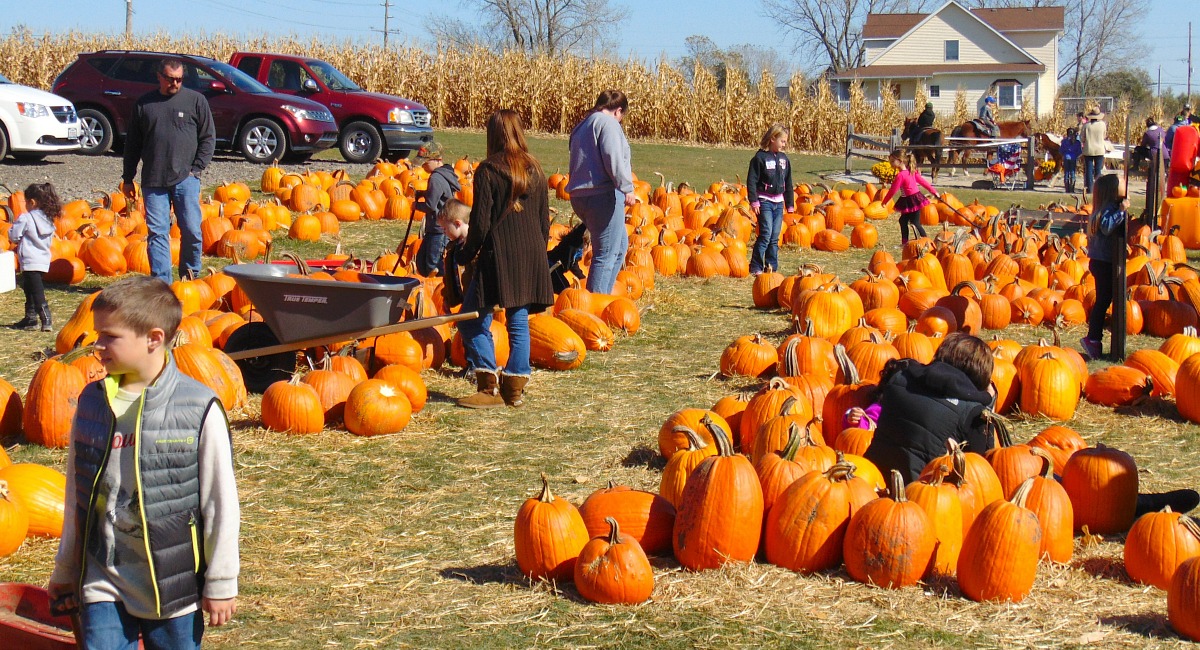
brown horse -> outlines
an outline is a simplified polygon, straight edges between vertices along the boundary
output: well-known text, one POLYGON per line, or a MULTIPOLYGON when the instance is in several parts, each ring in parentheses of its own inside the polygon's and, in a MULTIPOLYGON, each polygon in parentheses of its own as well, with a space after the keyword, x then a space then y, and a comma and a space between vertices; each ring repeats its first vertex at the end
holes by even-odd
POLYGON ((935 181, 940 167, 943 139, 943 135, 940 130, 933 128, 922 129, 917 126, 918 118, 914 117, 905 119, 902 135, 903 140, 909 142, 910 145, 926 145, 938 147, 934 149, 919 149, 911 150, 918 164, 928 161, 932 166, 931 175, 935 181))
MULTIPOLYGON (((1001 139, 1028 137, 1032 135, 1033 131, 1029 120, 1013 121, 997 122, 1001 139)), ((985 142, 993 139, 991 135, 982 129, 973 121, 968 121, 957 127, 951 132, 951 138, 963 138, 980 142, 985 142)), ((948 154, 947 163, 953 165, 961 160, 964 165, 973 149, 969 148, 951 149, 948 154)), ((953 176, 956 170, 952 168, 951 174, 953 176)), ((953 141, 949 144, 957 144, 962 143, 953 141)), ((965 168, 964 175, 970 175, 965 168)))

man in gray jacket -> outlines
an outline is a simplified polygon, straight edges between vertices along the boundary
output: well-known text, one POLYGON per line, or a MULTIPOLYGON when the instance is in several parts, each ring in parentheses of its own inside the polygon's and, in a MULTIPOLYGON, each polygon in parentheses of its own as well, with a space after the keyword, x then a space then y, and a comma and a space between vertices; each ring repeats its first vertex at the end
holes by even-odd
POLYGON ((200 224, 201 216, 199 200, 200 176, 211 160, 215 146, 215 129, 208 101, 201 93, 183 87, 185 69, 181 59, 167 58, 160 62, 157 74, 159 88, 141 97, 135 106, 124 148, 123 191, 131 198, 137 194, 133 182, 140 161, 142 165, 141 187, 145 202, 146 218, 149 233, 147 242, 152 275, 170 284, 172 279, 170 240, 171 212, 173 207, 181 234, 179 269, 181 279, 200 272, 202 248, 200 224))
POLYGON ((1104 114, 1094 107, 1086 116, 1089 121, 1080 128, 1080 139, 1082 143, 1082 154, 1084 162, 1085 192, 1090 195, 1095 182, 1103 172, 1103 163, 1106 150, 1106 124, 1104 120, 1104 114))

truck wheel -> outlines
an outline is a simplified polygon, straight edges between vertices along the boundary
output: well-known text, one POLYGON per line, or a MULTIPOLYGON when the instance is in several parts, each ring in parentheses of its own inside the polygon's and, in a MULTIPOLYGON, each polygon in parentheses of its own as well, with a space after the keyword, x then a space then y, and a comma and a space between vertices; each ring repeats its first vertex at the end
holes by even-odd
POLYGON ((286 148, 286 138, 282 128, 275 121, 265 118, 257 118, 246 124, 242 131, 239 139, 241 152, 246 160, 253 163, 265 164, 281 158, 286 148))
POLYGON ((4 127, 0 124, 0 163, 7 155, 9 147, 7 135, 4 127))
POLYGON ((110 119, 101 111, 94 109, 83 109, 77 112, 82 134, 80 138, 81 146, 80 153, 87 155, 102 155, 111 149, 114 138, 113 126, 110 119))
POLYGON ((383 140, 380 131, 373 125, 364 121, 356 121, 347 125, 342 129, 339 140, 339 148, 344 159, 351 163, 370 163, 380 158, 383 148, 383 140))

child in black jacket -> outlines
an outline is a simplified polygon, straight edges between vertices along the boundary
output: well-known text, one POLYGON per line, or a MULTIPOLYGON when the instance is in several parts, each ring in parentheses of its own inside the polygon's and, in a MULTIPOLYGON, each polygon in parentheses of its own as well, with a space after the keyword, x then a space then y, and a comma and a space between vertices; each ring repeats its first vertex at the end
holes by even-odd
POLYGON ((778 269, 778 249, 785 205, 788 213, 794 212, 795 204, 790 159, 782 152, 788 145, 789 129, 781 123, 774 123, 763 135, 760 144, 760 149, 751 160, 747 176, 748 199, 758 221, 758 233, 750 261, 750 273, 757 275, 767 269, 778 269))

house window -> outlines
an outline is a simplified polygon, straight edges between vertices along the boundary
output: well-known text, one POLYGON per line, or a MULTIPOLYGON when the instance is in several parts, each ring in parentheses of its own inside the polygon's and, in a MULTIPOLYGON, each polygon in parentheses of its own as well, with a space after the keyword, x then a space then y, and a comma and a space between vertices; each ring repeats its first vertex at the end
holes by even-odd
POLYGON ((850 81, 839 81, 836 89, 837 95, 837 99, 840 101, 849 101, 850 97, 850 81))
POLYGON ((929 88, 929 98, 940 98, 940 85, 930 85, 929 88))
POLYGON ((945 61, 959 61, 959 40, 945 40, 945 61))
POLYGON ((1009 109, 1020 109, 1022 105, 1023 86, 1019 83, 1014 81, 997 82, 997 94, 998 104, 1000 108, 1009 109))

